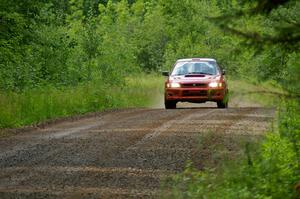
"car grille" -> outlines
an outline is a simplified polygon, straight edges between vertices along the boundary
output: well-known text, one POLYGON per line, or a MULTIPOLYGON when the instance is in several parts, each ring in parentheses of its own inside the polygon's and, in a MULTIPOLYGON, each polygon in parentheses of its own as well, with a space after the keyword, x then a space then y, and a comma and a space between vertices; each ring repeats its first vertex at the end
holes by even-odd
POLYGON ((202 90, 200 91, 183 91, 182 95, 185 96, 207 96, 208 92, 206 90, 202 90))
POLYGON ((181 84, 181 87, 186 88, 203 88, 207 87, 207 84, 203 83, 190 83, 186 84, 181 84))

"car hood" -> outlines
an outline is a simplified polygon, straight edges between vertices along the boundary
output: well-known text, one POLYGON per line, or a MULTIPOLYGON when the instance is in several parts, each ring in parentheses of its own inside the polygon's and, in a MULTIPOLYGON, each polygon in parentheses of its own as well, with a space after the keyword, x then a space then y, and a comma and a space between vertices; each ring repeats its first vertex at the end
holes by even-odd
POLYGON ((221 78, 221 76, 219 75, 192 75, 190 76, 170 76, 169 79, 170 82, 181 83, 195 83, 193 82, 202 83, 206 83, 220 80, 221 78))

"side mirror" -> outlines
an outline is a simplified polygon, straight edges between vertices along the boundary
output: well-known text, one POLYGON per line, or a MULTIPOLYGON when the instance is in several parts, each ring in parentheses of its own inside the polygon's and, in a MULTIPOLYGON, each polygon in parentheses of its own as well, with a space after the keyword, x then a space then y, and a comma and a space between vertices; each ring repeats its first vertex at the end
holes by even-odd
POLYGON ((163 76, 167 76, 168 77, 169 76, 169 72, 167 71, 163 71, 162 74, 163 76))
POLYGON ((222 71, 222 75, 225 75, 226 74, 226 70, 223 69, 222 71))

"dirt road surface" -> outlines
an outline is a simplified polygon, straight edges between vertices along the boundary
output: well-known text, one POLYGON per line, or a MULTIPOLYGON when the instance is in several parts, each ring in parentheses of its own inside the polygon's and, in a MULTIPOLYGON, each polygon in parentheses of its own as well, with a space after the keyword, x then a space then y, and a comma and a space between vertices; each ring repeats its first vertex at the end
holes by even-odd
POLYGON ((220 109, 213 107, 200 107, 187 108, 183 104, 180 108, 175 110, 153 109, 132 109, 109 111, 72 121, 66 121, 48 125, 29 132, 24 132, 10 137, 0 138, 0 198, 136 198, 158 198, 160 193, 160 181, 170 175, 182 171, 188 161, 192 161, 199 169, 210 165, 226 156, 231 158, 242 151, 243 142, 258 138, 267 131, 274 116, 274 109, 251 107, 220 109), (218 154, 215 149, 219 149, 218 154))

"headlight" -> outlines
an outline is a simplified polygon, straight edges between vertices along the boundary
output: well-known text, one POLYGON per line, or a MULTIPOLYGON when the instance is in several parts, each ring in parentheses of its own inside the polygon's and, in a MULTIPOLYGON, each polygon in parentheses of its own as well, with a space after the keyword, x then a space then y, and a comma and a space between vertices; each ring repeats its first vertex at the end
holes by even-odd
POLYGON ((210 84, 209 82, 209 87, 214 88, 218 87, 222 87, 222 83, 215 82, 211 82, 210 84))
POLYGON ((168 83, 167 86, 169 88, 179 88, 180 86, 180 84, 178 83, 168 83))
POLYGON ((216 82, 211 82, 210 84, 209 82, 209 87, 215 88, 218 87, 218 83, 216 82))

